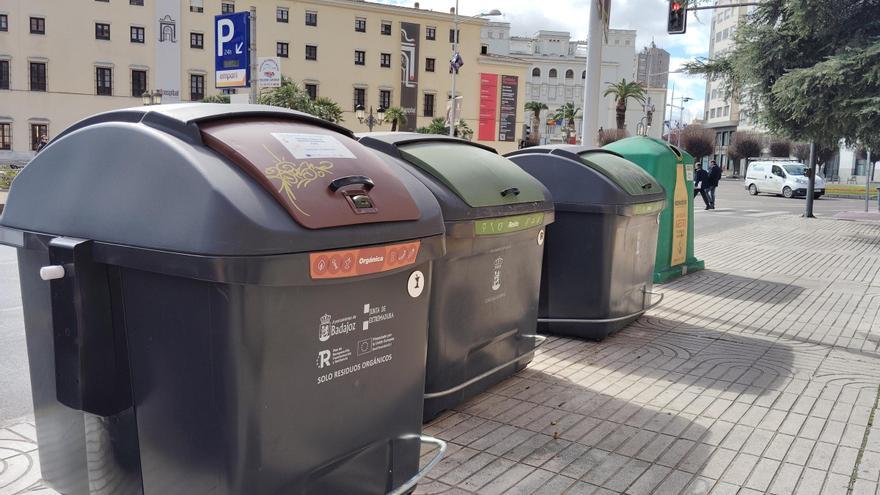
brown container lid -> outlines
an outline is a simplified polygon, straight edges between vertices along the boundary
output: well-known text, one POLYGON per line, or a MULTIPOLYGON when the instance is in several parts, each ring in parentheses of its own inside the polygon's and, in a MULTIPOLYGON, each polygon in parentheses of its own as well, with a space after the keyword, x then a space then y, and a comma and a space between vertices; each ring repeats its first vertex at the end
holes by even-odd
POLYGON ((257 181, 280 203, 296 222, 307 228, 318 229, 368 223, 416 220, 421 216, 418 207, 406 188, 386 163, 375 156, 373 152, 353 139, 332 129, 301 122, 269 117, 246 117, 202 122, 199 126, 204 143, 212 149, 230 159, 257 181))

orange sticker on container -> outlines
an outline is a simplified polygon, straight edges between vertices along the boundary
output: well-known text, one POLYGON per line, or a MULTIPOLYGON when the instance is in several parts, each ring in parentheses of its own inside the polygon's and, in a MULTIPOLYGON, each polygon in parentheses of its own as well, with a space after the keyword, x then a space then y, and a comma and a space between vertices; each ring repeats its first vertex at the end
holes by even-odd
POLYGON ((405 243, 345 250, 310 253, 310 275, 312 279, 327 279, 351 277, 383 272, 415 264, 420 247, 420 241, 405 243))

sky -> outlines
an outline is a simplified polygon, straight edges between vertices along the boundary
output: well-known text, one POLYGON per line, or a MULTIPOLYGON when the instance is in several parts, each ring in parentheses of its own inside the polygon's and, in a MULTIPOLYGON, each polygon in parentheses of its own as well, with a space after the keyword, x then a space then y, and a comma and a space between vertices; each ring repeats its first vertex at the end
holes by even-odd
MULTIPOLYGON (((610 29, 633 29, 637 31, 637 52, 652 41, 670 53, 670 71, 676 71, 683 63, 708 54, 711 11, 690 12, 688 16, 687 33, 682 35, 667 35, 666 30, 666 20, 668 0, 611 0, 610 29)), ((571 32, 573 39, 587 39, 588 8, 591 3, 587 0, 554 0, 546 4, 532 0, 459 0, 459 7, 461 15, 474 15, 498 8, 504 16, 491 18, 511 23, 511 35, 530 36, 540 29, 567 31, 571 32)), ((694 99, 686 103, 683 120, 687 122, 702 117, 705 93, 705 83, 704 78, 682 74, 670 74, 669 85, 675 84, 676 105, 679 96, 683 95, 694 99)), ((446 12, 455 5, 455 0, 419 0, 420 8, 446 12)), ((413 6, 413 0, 378 0, 379 2, 406 6, 413 6)), ((673 117, 678 120, 678 109, 673 117)))

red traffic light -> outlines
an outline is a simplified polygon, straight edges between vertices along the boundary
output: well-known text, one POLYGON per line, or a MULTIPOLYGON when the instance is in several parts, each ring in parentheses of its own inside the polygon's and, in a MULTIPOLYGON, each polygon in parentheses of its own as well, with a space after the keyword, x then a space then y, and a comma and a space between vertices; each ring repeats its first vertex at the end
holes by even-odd
POLYGON ((669 5, 667 31, 670 34, 682 34, 686 32, 687 11, 686 2, 681 0, 670 0, 669 5))

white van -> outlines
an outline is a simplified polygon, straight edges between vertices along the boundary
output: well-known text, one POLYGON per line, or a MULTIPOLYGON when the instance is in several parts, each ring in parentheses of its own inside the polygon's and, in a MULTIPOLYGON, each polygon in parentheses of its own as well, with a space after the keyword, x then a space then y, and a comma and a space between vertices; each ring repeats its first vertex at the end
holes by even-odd
MULTIPOLYGON (((762 193, 781 195, 787 198, 806 195, 809 180, 805 173, 807 168, 804 164, 792 161, 754 161, 749 164, 744 185, 751 195, 762 193)), ((825 192, 825 180, 817 174, 815 181, 814 198, 819 199, 825 192)))

